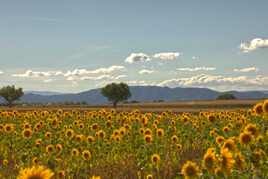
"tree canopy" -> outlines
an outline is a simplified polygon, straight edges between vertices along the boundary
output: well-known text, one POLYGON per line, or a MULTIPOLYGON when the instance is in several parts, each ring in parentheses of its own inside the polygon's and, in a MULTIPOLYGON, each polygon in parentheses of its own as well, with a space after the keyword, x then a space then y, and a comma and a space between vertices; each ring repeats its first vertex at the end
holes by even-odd
POLYGON ((128 85, 124 83, 112 83, 107 85, 101 90, 101 94, 108 99, 108 101, 112 102, 115 108, 118 102, 126 100, 131 97, 131 94, 128 85))
POLYGON ((14 85, 12 86, 6 86, 1 88, 0 91, 0 95, 5 101, 8 106, 12 106, 12 105, 15 101, 20 99, 24 94, 22 88, 18 88, 16 89, 14 85))
POLYGON ((225 100, 236 99, 236 97, 234 95, 230 94, 221 94, 223 95, 219 95, 217 98, 217 100, 225 100))

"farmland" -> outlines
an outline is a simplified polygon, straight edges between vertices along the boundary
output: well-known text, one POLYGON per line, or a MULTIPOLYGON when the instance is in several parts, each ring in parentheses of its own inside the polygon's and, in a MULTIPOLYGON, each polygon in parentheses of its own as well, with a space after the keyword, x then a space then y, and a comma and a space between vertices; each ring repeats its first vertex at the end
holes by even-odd
MULTIPOLYGON (((263 101, 262 99, 243 99, 239 100, 218 100, 196 101, 189 101, 167 102, 157 102, 137 103, 119 104, 116 111, 126 111, 130 112, 133 110, 137 109, 143 113, 150 112, 154 112, 159 113, 163 112, 167 110, 172 110, 173 112, 180 113, 184 112, 199 113, 200 111, 223 110, 230 110, 232 111, 238 108, 248 109, 253 107, 256 104, 263 101)), ((21 111, 48 110, 56 111, 57 109, 61 109, 64 111, 70 111, 74 110, 83 111, 87 111, 105 109, 109 110, 114 107, 110 104, 88 105, 75 105, 53 104, 26 104, 24 105, 19 105, 12 108, 0 106, 0 110, 6 111, 10 111, 14 110, 21 111)))
POLYGON ((267 161, 268 141, 268 100, 232 100, 230 101, 198 101, 120 104, 117 109, 112 109, 111 105, 77 106, 52 105, 48 106, 35 105, 17 106, 10 108, 1 107, 0 118, 0 178, 60 178, 99 178, 103 179, 116 178, 134 178, 143 179, 155 178, 159 179, 198 178, 249 178, 253 177, 266 178, 268 171, 267 161))

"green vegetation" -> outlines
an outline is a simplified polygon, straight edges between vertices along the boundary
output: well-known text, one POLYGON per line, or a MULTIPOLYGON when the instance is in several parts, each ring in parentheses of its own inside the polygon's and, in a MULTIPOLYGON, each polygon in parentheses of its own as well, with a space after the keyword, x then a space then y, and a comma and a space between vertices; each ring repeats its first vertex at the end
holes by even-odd
POLYGON ((11 106, 12 106, 14 102, 20 99, 24 94, 22 88, 20 88, 16 89, 14 85, 12 86, 7 86, 0 89, 0 95, 3 99, 4 98, 6 105, 11 106))
POLYGON ((107 85, 101 90, 101 94, 108 99, 108 101, 112 102, 115 108, 118 102, 126 100, 131 97, 131 94, 128 85, 124 83, 118 83, 120 84, 114 83, 112 83, 107 85))
POLYGON ((234 95, 230 94, 221 94, 223 95, 219 95, 217 98, 217 100, 229 100, 236 99, 236 97, 234 95))

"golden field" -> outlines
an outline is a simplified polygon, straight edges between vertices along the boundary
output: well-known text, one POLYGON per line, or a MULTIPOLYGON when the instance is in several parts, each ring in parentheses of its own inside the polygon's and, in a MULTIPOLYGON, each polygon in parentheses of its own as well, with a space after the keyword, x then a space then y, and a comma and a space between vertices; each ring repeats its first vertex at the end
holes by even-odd
POLYGON ((0 178, 42 179, 73 178, 82 179, 91 178, 108 179, 112 178, 119 179, 146 179, 155 178, 159 179, 198 178, 268 178, 268 162, 267 158, 268 144, 268 100, 236 100, 234 101, 220 101, 176 102, 124 104, 118 106, 118 110, 112 109, 109 105, 81 106, 63 106, 59 109, 55 106, 27 106, 11 108, 1 108, 0 117, 0 178))
MULTIPOLYGON (((264 101, 261 99, 238 99, 234 100, 218 100, 196 101, 188 101, 166 102, 153 102, 139 103, 117 104, 117 111, 122 112, 120 111, 125 111, 130 112, 134 110, 138 110, 143 113, 149 112, 153 112, 160 113, 169 110, 171 110, 176 113, 189 112, 194 113, 198 113, 203 111, 218 110, 229 110, 233 111, 239 108, 246 109, 252 108, 254 105, 264 101)), ((16 110, 22 112, 32 111, 37 110, 49 110, 56 111, 60 108, 64 111, 68 111, 77 110, 82 112, 88 110, 88 111, 105 109, 110 110, 114 107, 110 104, 86 105, 75 105, 53 104, 25 104, 23 105, 18 105, 12 108, 7 107, 3 106, 0 106, 0 110, 5 111, 9 111, 16 110)))

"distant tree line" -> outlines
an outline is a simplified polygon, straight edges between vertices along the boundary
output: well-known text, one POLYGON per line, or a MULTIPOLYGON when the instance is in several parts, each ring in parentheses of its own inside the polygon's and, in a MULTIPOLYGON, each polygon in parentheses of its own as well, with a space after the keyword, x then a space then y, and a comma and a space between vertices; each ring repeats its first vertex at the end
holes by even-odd
POLYGON ((229 100, 236 99, 236 97, 234 95, 230 94, 223 94, 221 95, 220 95, 215 99, 220 100, 229 100))

